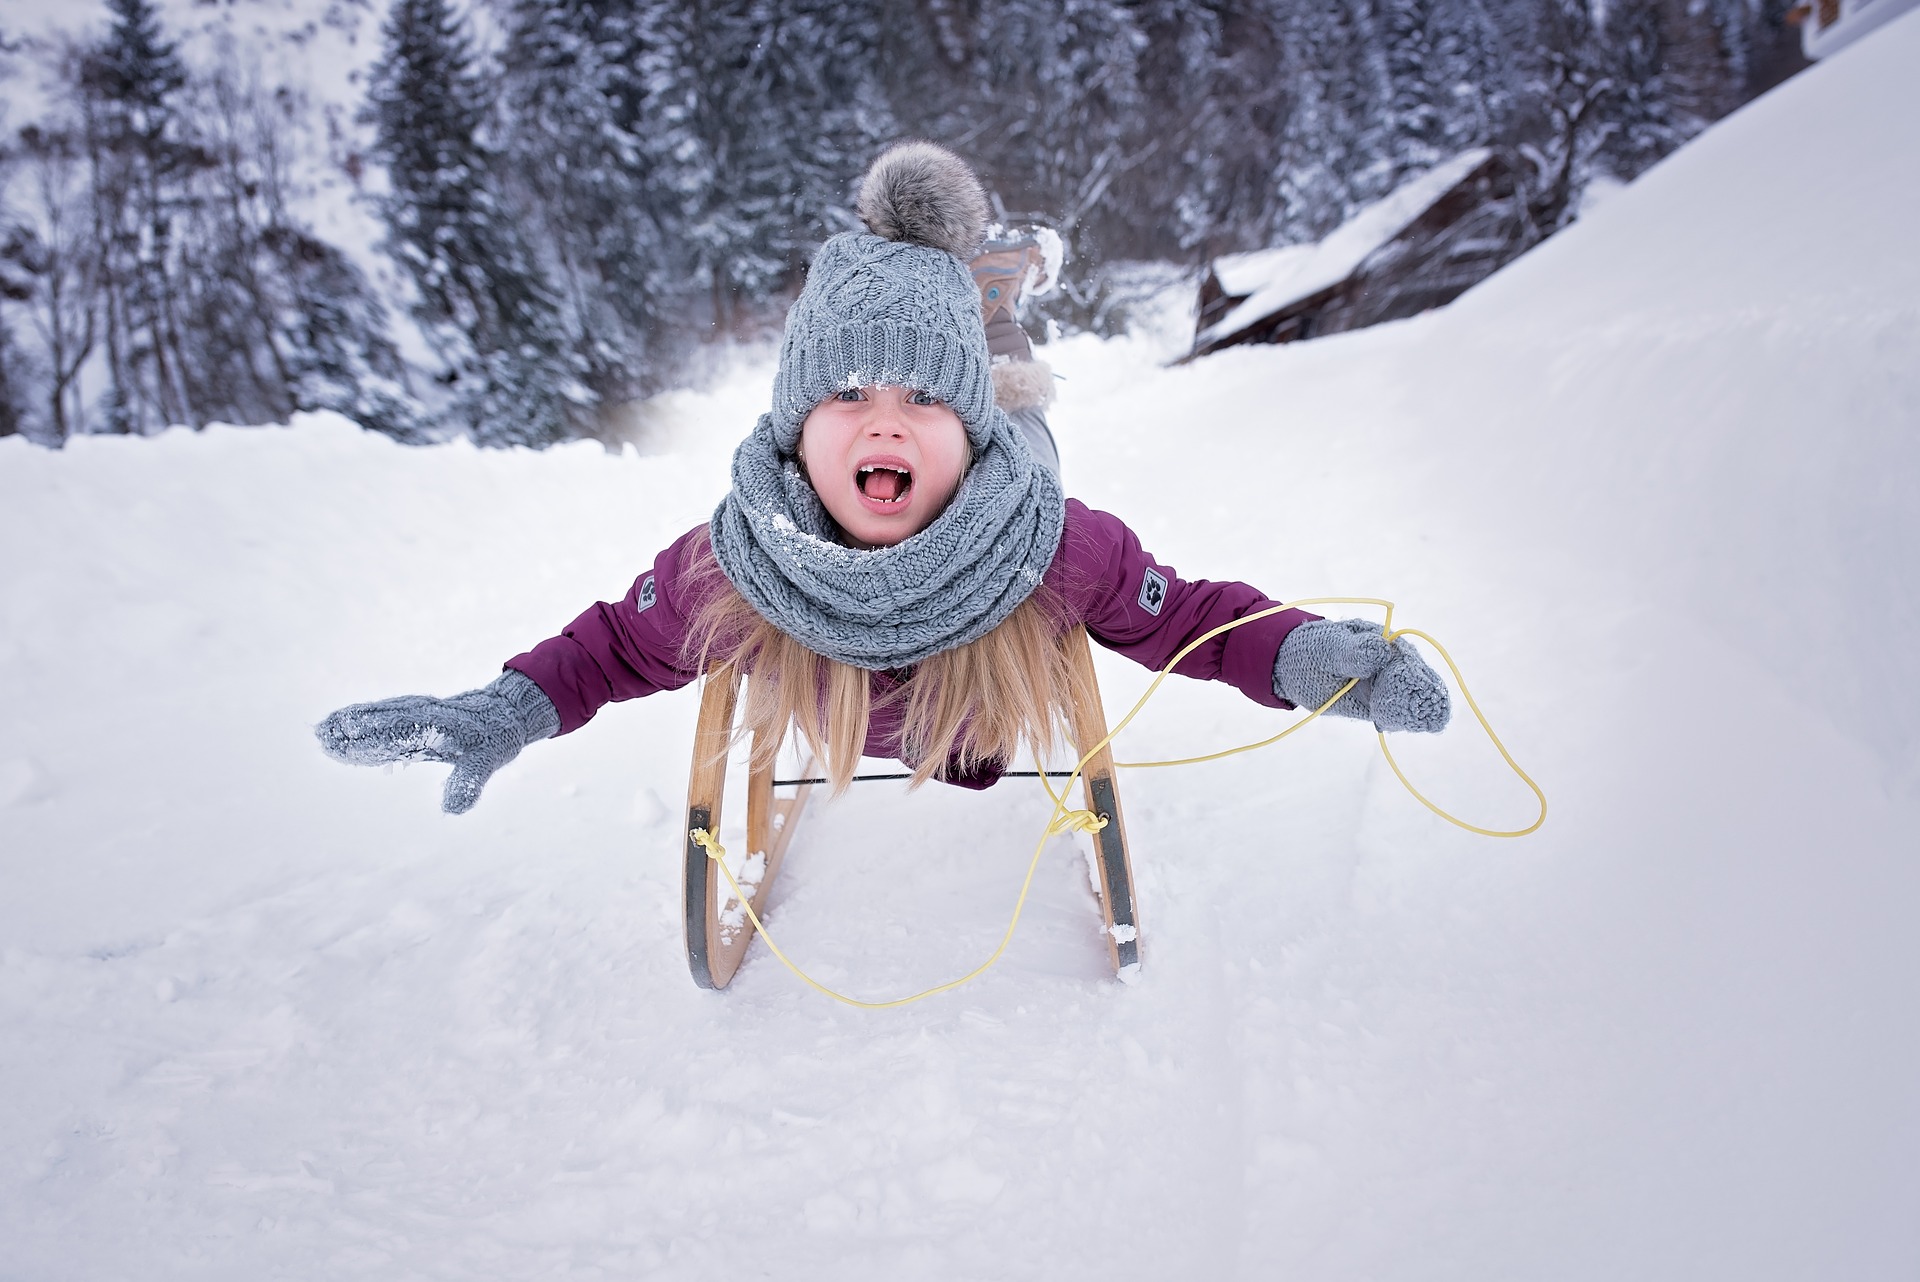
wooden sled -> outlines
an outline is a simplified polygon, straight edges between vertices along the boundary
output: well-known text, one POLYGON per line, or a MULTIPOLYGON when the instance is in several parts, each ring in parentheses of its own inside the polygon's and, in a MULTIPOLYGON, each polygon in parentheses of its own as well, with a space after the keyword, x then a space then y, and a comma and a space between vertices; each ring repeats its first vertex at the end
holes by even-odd
MULTIPOLYGON (((683 895, 686 950, 693 979, 701 988, 724 989, 736 974, 755 930, 712 857, 691 835, 696 829, 717 835, 721 821, 728 761, 740 686, 738 673, 718 669, 705 680, 694 744, 683 837, 684 859, 683 895)), ((1093 835, 1107 948, 1116 975, 1128 976, 1139 961, 1138 915, 1129 856, 1111 751, 1103 747, 1081 772, 1085 808, 1109 821, 1093 835)), ((756 914, 764 914, 769 892, 802 817, 814 783, 810 758, 796 780, 775 780, 773 769, 750 769, 747 782, 747 870, 758 877, 740 876, 756 914), (796 788, 790 797, 775 798, 775 788, 796 788)), ((1072 730, 1076 744, 1089 745, 1106 738, 1107 727, 1085 630, 1076 627, 1066 641, 1077 688, 1085 692, 1073 707, 1072 730)), ((908 775, 859 776, 855 779, 899 779, 908 775)), ((1011 778, 1033 772, 1008 772, 1011 778)))

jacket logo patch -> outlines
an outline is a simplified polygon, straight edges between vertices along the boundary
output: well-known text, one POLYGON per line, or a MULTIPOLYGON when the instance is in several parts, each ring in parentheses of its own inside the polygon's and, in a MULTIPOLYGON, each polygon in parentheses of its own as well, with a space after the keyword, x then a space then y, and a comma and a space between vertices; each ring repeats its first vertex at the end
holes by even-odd
POLYGON ((655 604, 656 599, 655 576, 649 573, 642 581, 639 588, 638 597, 637 612, 643 612, 649 609, 655 604))
POLYGON ((1138 597, 1138 605, 1152 615, 1158 616, 1164 603, 1168 584, 1166 578, 1149 566, 1145 572, 1138 597))

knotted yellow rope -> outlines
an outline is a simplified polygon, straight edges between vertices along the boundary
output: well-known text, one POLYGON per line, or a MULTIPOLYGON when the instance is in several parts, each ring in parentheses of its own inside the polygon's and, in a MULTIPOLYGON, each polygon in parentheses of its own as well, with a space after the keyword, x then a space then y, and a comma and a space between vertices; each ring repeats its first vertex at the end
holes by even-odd
MULTIPOLYGON (((1224 633, 1286 611, 1312 605, 1371 605, 1385 607, 1384 638, 1390 642, 1404 635, 1423 639, 1441 655, 1474 716, 1513 773, 1527 785, 1539 802, 1539 813, 1532 823, 1520 829, 1498 830, 1472 825, 1446 812, 1414 788, 1392 754, 1383 732, 1379 736, 1381 750, 1405 789, 1435 814, 1465 830, 1491 837, 1515 838, 1535 832, 1545 821, 1548 803, 1542 790, 1513 759, 1469 691, 1457 664, 1443 645, 1423 631, 1392 628, 1393 602, 1375 598, 1319 597, 1280 604, 1234 620, 1213 629, 1187 644, 1163 667, 1125 716, 1097 744, 1081 746, 1082 754, 1059 792, 1055 792, 1041 764, 1040 780, 1053 802, 1054 810, 1034 849, 1006 931, 990 956, 965 975, 912 995, 885 1001, 867 1001, 846 996, 815 981, 780 949, 724 860, 725 850, 714 834, 703 828, 692 829, 688 835, 713 860, 770 950, 802 982, 831 999, 863 1009, 885 1009, 910 1004, 966 984, 993 966, 1009 946, 1022 914, 1048 838, 1070 831, 1094 832, 1104 828, 1109 820, 1090 811, 1068 807, 1065 799, 1082 770, 1135 718, 1179 662, 1204 643, 1224 633)), ((1358 683, 1351 678, 1308 716, 1267 739, 1206 755, 1167 761, 1114 763, 1121 768, 1150 768, 1203 763, 1272 745, 1318 718, 1358 683)))

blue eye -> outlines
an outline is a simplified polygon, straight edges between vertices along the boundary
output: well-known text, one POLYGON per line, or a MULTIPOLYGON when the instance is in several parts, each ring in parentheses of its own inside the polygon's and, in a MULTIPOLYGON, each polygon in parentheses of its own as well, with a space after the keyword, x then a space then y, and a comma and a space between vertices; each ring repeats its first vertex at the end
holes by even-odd
POLYGON ((865 399, 864 390, 859 388, 848 388, 837 393, 834 399, 843 402, 857 402, 865 399))
POLYGON ((941 404, 938 398, 925 391, 915 390, 909 398, 910 403, 917 405, 928 406, 941 404))

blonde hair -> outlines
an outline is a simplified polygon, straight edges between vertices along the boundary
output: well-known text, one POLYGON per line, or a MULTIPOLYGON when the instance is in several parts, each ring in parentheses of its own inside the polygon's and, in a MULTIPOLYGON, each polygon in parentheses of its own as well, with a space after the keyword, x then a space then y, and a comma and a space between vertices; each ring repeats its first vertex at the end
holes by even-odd
MULTIPOLYGON (((884 704, 903 703, 902 755, 913 767, 913 788, 950 766, 967 774, 991 762, 1012 760, 1024 745, 1044 760, 1059 728, 1069 727, 1081 677, 1066 656, 1067 628, 1058 598, 1043 584, 987 635, 922 661, 899 689, 884 696, 884 704)), ((770 766, 790 726, 796 726, 838 793, 850 782, 862 754, 873 709, 869 671, 818 655, 759 615, 724 576, 707 540, 701 539, 683 579, 696 599, 705 598, 694 614, 683 656, 712 679, 730 679, 715 666, 728 666, 748 676, 737 737, 755 733, 754 766, 770 766)))

